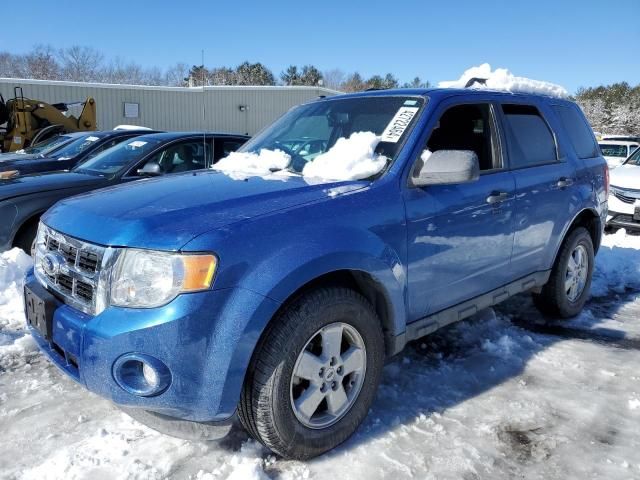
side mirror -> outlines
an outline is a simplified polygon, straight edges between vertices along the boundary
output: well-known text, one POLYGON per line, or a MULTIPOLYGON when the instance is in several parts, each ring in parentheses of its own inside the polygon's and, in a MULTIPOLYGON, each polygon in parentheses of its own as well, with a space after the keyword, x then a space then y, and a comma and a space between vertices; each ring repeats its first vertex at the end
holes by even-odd
POLYGON ((468 183, 478 180, 479 176, 479 161, 475 152, 468 150, 439 150, 433 153, 426 150, 421 155, 422 162, 418 164, 414 170, 411 181, 413 186, 420 187, 431 185, 444 185, 468 183))
POLYGON ((163 174, 162 170, 159 164, 155 162, 148 162, 142 168, 137 170, 138 175, 143 176, 158 176, 163 174))

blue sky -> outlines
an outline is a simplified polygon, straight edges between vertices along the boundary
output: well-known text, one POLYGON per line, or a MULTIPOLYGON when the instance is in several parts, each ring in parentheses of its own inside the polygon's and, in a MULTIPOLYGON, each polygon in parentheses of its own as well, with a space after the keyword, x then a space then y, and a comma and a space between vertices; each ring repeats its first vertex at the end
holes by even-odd
POLYGON ((295 1, 247 2, 179 1, 175 0, 84 2, 35 0, 30 2, 20 21, 12 22, 7 11, 0 32, 0 49, 20 54, 40 42, 57 47, 87 45, 103 51, 107 58, 117 56, 148 66, 166 67, 179 61, 191 64, 201 63, 201 50, 205 50, 205 63, 209 66, 227 65, 234 66, 245 60, 263 62, 277 75, 289 64, 314 64, 322 70, 336 68, 349 72, 356 70, 365 76, 392 72, 403 82, 417 75, 432 82, 457 78, 468 67, 488 61, 494 67, 507 67, 516 75, 557 82, 574 92, 579 87, 625 80, 633 84, 640 83, 640 0, 540 0, 523 2, 479 0, 397 1, 329 1, 310 3, 295 1))

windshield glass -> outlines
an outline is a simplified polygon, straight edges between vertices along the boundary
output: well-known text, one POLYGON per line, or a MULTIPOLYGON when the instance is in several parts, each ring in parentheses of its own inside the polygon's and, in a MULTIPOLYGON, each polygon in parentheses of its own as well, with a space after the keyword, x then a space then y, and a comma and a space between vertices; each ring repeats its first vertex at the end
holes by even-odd
POLYGON ((62 146, 72 141, 73 137, 62 135, 56 135, 58 136, 51 137, 37 144, 18 151, 15 153, 34 155, 38 155, 45 156, 50 153, 58 149, 62 146))
POLYGON ((74 140, 63 146, 50 155, 53 158, 61 160, 73 158, 75 157, 88 148, 100 139, 100 137, 93 134, 87 134, 75 138, 74 140))
POLYGON ((640 148, 639 148, 634 151, 634 153, 623 163, 626 165, 631 165, 640 166, 640 148))
POLYGON ((259 154, 261 150, 282 151, 291 158, 285 170, 300 174, 304 168, 318 158, 318 163, 324 163, 338 170, 355 159, 349 158, 350 144, 366 145, 372 148, 371 154, 378 158, 384 159, 383 168, 395 159, 401 148, 425 102, 424 98, 403 96, 372 96, 368 97, 356 97, 316 102, 294 108, 240 149, 240 153, 245 152, 259 154), (338 153, 344 158, 335 159, 338 153))
POLYGON ((123 169, 128 168, 144 157, 156 147, 162 141, 157 139, 145 139, 143 136, 136 139, 124 142, 104 151, 75 167, 73 171, 92 175, 107 176, 114 174, 123 169))
POLYGON ((627 149, 627 145, 621 144, 600 144, 601 151, 603 156, 613 157, 617 157, 626 158, 628 155, 627 149))

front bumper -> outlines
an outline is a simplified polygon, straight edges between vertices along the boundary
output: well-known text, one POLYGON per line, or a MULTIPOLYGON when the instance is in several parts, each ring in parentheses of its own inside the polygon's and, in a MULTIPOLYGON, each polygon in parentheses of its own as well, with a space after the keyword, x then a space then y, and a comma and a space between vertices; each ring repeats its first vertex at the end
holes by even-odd
MULTIPOLYGON (((278 308, 277 302, 245 289, 234 288, 180 295, 170 303, 162 307, 151 309, 133 309, 109 307, 94 318, 60 302, 54 310, 51 341, 46 341, 35 329, 30 329, 41 350, 66 374, 93 392, 122 406, 147 410, 171 417, 200 422, 227 422, 234 415, 248 360, 257 339, 252 325, 256 317, 278 308), (131 393, 120 386, 114 377, 114 365, 121 356, 132 353, 150 356, 164 363, 172 374, 168 388, 158 395, 145 397, 131 393)), ((37 282, 31 270, 27 277, 27 286, 37 282)))
POLYGON ((640 200, 638 200, 634 203, 628 203, 624 202, 612 195, 609 198, 609 209, 606 224, 608 227, 619 228, 624 228, 628 230, 640 230, 640 220, 634 218, 634 213, 636 212, 636 208, 640 208, 640 200))

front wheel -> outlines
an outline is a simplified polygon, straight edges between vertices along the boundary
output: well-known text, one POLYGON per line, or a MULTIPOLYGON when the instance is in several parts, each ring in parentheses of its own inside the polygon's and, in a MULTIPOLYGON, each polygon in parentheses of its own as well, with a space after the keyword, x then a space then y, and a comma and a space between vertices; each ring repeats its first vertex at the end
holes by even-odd
POLYGON ((336 287, 319 289, 306 293, 290 304, 275 318, 256 349, 246 379, 238 411, 241 422, 253 437, 281 456, 293 459, 307 459, 328 451, 346 440, 357 428, 366 416, 379 383, 384 357, 384 343, 379 320, 371 304, 354 290, 336 287))
POLYGON ((592 239, 586 228, 578 227, 567 236, 559 252, 553 267, 549 280, 540 293, 533 296, 535 305, 545 314, 562 318, 574 317, 580 313, 588 299, 594 265, 594 252, 592 239))

